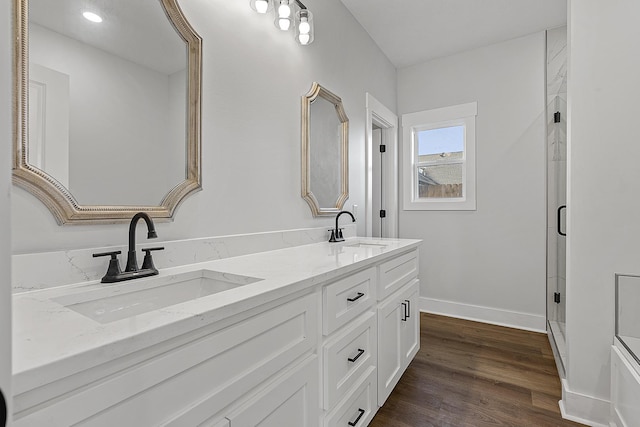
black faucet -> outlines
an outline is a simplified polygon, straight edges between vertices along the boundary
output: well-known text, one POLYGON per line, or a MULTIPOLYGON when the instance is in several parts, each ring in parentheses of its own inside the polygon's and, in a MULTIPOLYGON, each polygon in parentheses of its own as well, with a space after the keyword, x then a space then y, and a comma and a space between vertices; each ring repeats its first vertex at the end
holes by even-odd
POLYGON ((342 211, 337 214, 336 218, 335 229, 328 231, 331 231, 331 236, 329 240, 329 242, 340 242, 344 241, 343 233, 342 232, 342 228, 339 228, 338 222, 339 218, 342 214, 347 214, 352 217, 352 222, 356 222, 356 220, 352 213, 348 211, 342 211))
POLYGON ((157 238, 157 234, 155 230, 154 224, 150 217, 144 212, 140 212, 135 214, 130 223, 129 230, 129 247, 126 267, 124 272, 121 272, 118 257, 121 251, 108 252, 93 254, 93 257, 110 256, 111 258, 107 273, 102 279, 102 283, 111 283, 154 275, 158 275, 158 270, 155 268, 151 254, 152 251, 163 250, 165 247, 158 247, 142 249, 145 253, 142 268, 139 270, 135 249, 135 232, 137 223, 140 218, 144 219, 147 225, 148 231, 148 238, 157 238))
POLYGON ((157 234, 155 230, 154 224, 150 217, 145 212, 140 212, 135 214, 130 223, 129 230, 129 244, 126 268, 125 267, 125 272, 138 271, 138 267, 135 246, 135 233, 138 220, 142 218, 146 222, 148 230, 148 239, 157 238, 157 234))

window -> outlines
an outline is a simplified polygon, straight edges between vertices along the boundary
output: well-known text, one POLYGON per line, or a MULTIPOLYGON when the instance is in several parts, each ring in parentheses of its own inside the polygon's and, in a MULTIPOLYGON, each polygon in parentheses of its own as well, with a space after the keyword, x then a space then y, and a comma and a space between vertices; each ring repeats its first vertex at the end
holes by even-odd
POLYGON ((477 102, 408 114, 402 116, 403 136, 403 204, 405 210, 476 210, 475 191, 475 118, 477 114, 477 102))

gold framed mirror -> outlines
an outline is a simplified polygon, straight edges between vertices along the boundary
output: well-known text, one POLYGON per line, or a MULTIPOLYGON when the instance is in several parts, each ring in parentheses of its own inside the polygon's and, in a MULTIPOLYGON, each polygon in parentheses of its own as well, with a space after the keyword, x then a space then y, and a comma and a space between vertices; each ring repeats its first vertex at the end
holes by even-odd
POLYGON ((331 216, 340 212, 349 196, 348 173, 348 119, 342 104, 341 98, 314 81, 309 92, 302 97, 302 139, 301 159, 302 169, 302 196, 309 206, 314 217, 319 216, 331 216))
POLYGON ((112 223, 129 221, 135 213, 142 211, 157 219, 172 219, 180 203, 189 195, 201 189, 201 39, 187 21, 176 0, 126 0, 100 1, 62 0, 14 0, 14 100, 15 104, 13 182, 35 196, 47 206, 59 224, 112 223), (82 15, 83 11, 98 12, 105 19, 100 23, 87 21, 82 15))

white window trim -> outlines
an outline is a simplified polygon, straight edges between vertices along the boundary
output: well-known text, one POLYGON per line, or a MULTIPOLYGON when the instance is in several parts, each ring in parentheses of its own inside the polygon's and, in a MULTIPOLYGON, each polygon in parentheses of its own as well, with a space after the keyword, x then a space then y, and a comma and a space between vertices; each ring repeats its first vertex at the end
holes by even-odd
POLYGON ((476 210, 476 170, 475 147, 476 143, 475 124, 477 113, 477 102, 469 103, 402 115, 403 140, 402 144, 403 170, 402 190, 404 210, 476 210), (417 191, 417 145, 415 141, 415 134, 420 131, 462 125, 465 129, 463 180, 463 198, 418 198, 417 191))

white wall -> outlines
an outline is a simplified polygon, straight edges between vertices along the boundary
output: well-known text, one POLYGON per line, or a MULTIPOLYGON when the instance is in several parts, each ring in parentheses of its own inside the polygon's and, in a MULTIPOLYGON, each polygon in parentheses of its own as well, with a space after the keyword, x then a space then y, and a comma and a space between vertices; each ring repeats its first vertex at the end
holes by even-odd
POLYGON ((614 332, 614 273, 640 274, 640 168, 638 162, 640 154, 636 124, 640 115, 640 86, 637 79, 640 74, 640 57, 636 54, 640 36, 637 18, 640 14, 640 3, 636 0, 617 0, 609 3, 596 0, 570 1, 569 27, 568 122, 568 148, 567 312, 568 356, 567 386, 570 392, 590 398, 584 406, 568 404, 566 408, 568 413, 605 422, 608 408, 610 372, 610 348, 614 332))
POLYGON ((400 211, 400 236, 425 239, 421 249, 420 273, 423 308, 441 313, 537 330, 545 330, 546 201, 545 196, 545 45, 543 32, 398 70, 398 115, 406 113, 477 101, 478 109, 476 127, 477 211, 400 211))
POLYGON ((12 148, 12 99, 11 87, 12 61, 10 61, 12 45, 11 2, 2 2, 0 6, 0 57, 4 58, 0 63, 0 222, 0 388, 7 399, 11 397, 11 351, 12 346, 11 337, 11 241, 10 194, 11 180, 10 176, 12 148))
MULTIPOLYGON (((339 0, 315 0, 304 3, 314 12, 315 42, 307 47, 297 46, 292 35, 275 30, 272 18, 260 16, 251 10, 246 1, 214 2, 207 0, 192 0, 181 4, 186 16, 203 39, 202 159, 203 163, 203 190, 186 200, 177 211, 175 222, 158 225, 159 240, 166 240, 331 225, 331 218, 314 219, 300 194, 300 98, 310 89, 312 81, 317 81, 341 97, 350 122, 350 197, 344 208, 351 209, 352 204, 364 205, 364 149, 365 93, 369 92, 393 111, 396 103, 396 70, 339 0)), ((44 206, 31 195, 18 188, 14 190, 12 206, 15 220, 13 228, 13 251, 18 253, 123 244, 127 238, 126 225, 59 227, 44 206)), ((364 234, 364 221, 359 221, 359 234, 364 234)))
MULTIPOLYGON (((163 148, 170 145, 171 129, 170 98, 170 84, 168 75, 135 63, 34 24, 29 29, 30 61, 68 75, 70 83, 69 106, 70 121, 69 126, 69 188, 80 204, 159 204, 167 191, 185 178, 184 167, 162 170, 170 158, 177 162, 172 152, 163 148)), ((180 132, 184 136, 184 114, 180 132)), ((179 100, 184 108, 187 99, 183 98, 179 100)), ((184 142, 176 144, 184 151, 184 142)))

